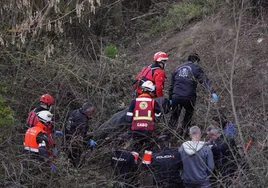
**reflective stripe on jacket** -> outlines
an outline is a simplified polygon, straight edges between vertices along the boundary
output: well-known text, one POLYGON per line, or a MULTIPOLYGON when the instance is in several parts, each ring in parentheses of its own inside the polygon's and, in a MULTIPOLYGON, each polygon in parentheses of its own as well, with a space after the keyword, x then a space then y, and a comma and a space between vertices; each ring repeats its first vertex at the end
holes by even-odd
POLYGON ((46 133, 46 131, 44 131, 43 126, 41 122, 38 122, 36 126, 33 127, 28 129, 26 132, 24 140, 24 149, 33 152, 38 153, 39 151, 39 147, 46 146, 46 145, 47 144, 43 143, 38 144, 36 140, 37 136, 40 132, 46 133))
MULTIPOLYGON (((41 111, 48 111, 48 110, 40 106, 36 108, 29 112, 27 120, 28 125, 31 127, 33 127, 37 125, 38 124, 38 120, 37 113, 41 111)), ((53 126, 52 122, 46 127, 44 127, 44 129, 46 132, 48 136, 49 146, 50 148, 54 147, 55 143, 52 137, 53 130, 53 126)))
POLYGON ((130 129, 135 130, 154 130, 154 100, 151 98, 145 97, 144 95, 140 95, 135 101, 136 101, 135 106, 133 113, 132 128, 130 129))

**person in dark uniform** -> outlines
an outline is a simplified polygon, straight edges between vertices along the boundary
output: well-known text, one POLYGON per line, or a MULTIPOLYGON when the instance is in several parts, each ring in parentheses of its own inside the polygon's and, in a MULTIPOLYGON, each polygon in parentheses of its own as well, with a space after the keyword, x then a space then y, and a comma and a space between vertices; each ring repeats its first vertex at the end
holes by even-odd
POLYGON ((209 80, 205 75, 202 69, 197 65, 200 61, 199 54, 190 54, 188 57, 188 61, 182 65, 175 68, 172 74, 170 87, 169 92, 169 97, 171 105, 172 111, 171 117, 169 123, 170 127, 177 130, 177 125, 178 121, 182 108, 186 110, 184 118, 182 124, 182 128, 180 131, 181 136, 184 136, 188 129, 191 125, 191 121, 194 111, 195 104, 196 100, 196 89, 198 83, 202 84, 208 91, 211 94, 213 103, 218 101, 218 97, 213 89, 209 80))
POLYGON ((137 186, 137 174, 136 174, 138 167, 138 159, 139 155, 138 153, 133 151, 131 152, 128 150, 130 146, 130 142, 128 137, 125 135, 119 135, 119 136, 116 141, 116 146, 112 152, 111 159, 111 166, 113 169, 115 180, 119 182, 114 185, 114 187, 130 187, 137 186))
POLYGON ((76 167, 80 166, 82 163, 83 159, 80 158, 82 151, 86 149, 88 145, 93 146, 97 145, 95 144, 97 143, 93 140, 88 138, 87 135, 89 128, 88 122, 95 110, 95 108, 93 104, 89 103, 84 103, 81 108, 75 110, 68 114, 67 121, 64 128, 65 141, 66 145, 68 158, 70 159, 72 164, 76 167))
POLYGON ((153 172, 154 178, 154 186, 157 186, 163 188, 183 188, 183 182, 181 178, 181 172, 183 168, 182 160, 179 152, 178 149, 174 149, 170 148, 169 136, 167 135, 163 135, 158 138, 157 143, 159 150, 155 151, 153 151, 152 157, 151 164, 150 166, 153 172))
POLYGON ((228 181, 233 178, 237 169, 237 163, 239 162, 240 158, 240 157, 237 151, 238 151, 234 138, 231 137, 227 135, 227 137, 224 133, 223 134, 219 128, 214 128, 209 131, 210 140, 207 144, 211 145, 212 147, 211 148, 213 155, 215 163, 215 174, 224 177, 225 182, 228 183, 228 181))

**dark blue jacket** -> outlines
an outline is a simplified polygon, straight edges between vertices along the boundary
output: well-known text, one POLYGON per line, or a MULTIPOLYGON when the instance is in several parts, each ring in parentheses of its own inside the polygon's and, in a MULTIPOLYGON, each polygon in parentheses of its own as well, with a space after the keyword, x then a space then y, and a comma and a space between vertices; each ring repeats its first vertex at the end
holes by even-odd
POLYGON ((81 109, 77 109, 73 111, 68 115, 66 124, 65 125, 65 134, 70 136, 75 134, 76 135, 80 135, 84 137, 89 129, 88 122, 89 118, 83 113, 81 109))
POLYGON ((221 136, 216 139, 218 140, 212 141, 212 143, 213 145, 211 149, 213 154, 214 159, 216 168, 218 168, 218 170, 220 170, 223 175, 230 175, 230 171, 235 170, 236 168, 236 163, 235 159, 239 159, 239 156, 237 152, 237 149, 235 141, 232 137, 226 136, 221 135, 221 136))
POLYGON ((175 69, 172 74, 171 81, 171 83, 169 93, 169 97, 170 99, 175 98, 184 98, 192 100, 196 100, 196 92, 197 84, 199 83, 203 85, 208 91, 212 93, 212 89, 210 81, 208 79, 205 75, 202 69, 193 63, 189 61, 184 64, 177 67, 175 69))
POLYGON ((164 149, 153 153, 151 166, 154 174, 156 184, 160 185, 167 182, 171 184, 173 182, 182 182, 181 177, 181 173, 183 166, 182 167, 182 162, 180 154, 177 149, 166 148, 164 149))
POLYGON ((137 169, 137 164, 135 160, 135 158, 131 153, 131 152, 124 150, 117 150, 113 152, 112 151, 111 162, 111 166, 113 167, 115 175, 118 176, 121 181, 125 180, 129 180, 131 181, 137 169))

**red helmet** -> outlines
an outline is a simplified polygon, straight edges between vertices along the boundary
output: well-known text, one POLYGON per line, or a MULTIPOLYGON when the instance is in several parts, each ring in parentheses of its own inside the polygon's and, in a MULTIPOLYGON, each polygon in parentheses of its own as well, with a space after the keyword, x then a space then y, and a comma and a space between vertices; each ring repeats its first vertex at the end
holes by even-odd
POLYGON ((54 103, 54 99, 51 95, 47 94, 45 94, 40 97, 40 102, 42 102, 46 104, 53 105, 54 103))
POLYGON ((164 52, 160 52, 162 51, 158 52, 154 55, 154 61, 156 62, 167 61, 168 59, 168 55, 164 52))

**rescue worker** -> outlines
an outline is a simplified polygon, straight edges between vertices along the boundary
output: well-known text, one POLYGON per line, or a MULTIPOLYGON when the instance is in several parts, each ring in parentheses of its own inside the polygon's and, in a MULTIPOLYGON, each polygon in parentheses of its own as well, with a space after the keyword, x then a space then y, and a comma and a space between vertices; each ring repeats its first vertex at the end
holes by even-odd
POLYGON ((67 121, 64 128, 65 141, 67 149, 67 153, 68 157, 71 161, 72 164, 76 167, 80 166, 83 159, 80 158, 83 151, 83 150, 87 149, 88 144, 91 148, 92 147, 96 145, 95 141, 91 139, 88 138, 91 136, 87 135, 87 134, 89 130, 89 126, 88 123, 93 114, 95 110, 95 108, 93 104, 89 103, 84 103, 81 108, 75 110, 69 113, 67 117, 67 121))
POLYGON ((51 156, 49 153, 49 146, 48 135, 47 130, 49 129, 48 127, 51 123, 53 115, 48 111, 44 110, 37 113, 38 120, 37 124, 33 127, 29 128, 26 132, 24 139, 24 149, 25 151, 30 153, 32 157, 32 158, 39 159, 44 162, 49 163, 50 167, 54 170, 56 170, 56 166, 52 163, 51 156))
POLYGON ((211 149, 214 157, 215 165, 215 174, 220 175, 226 178, 231 177, 233 177, 235 172, 237 169, 237 163, 240 158, 237 151, 238 151, 236 145, 235 140, 231 137, 227 136, 226 137, 224 133, 222 134, 221 130, 218 128, 212 128, 209 132, 210 142, 206 143, 211 146, 212 146, 211 149))
POLYGON ((115 187, 125 187, 130 187, 137 186, 137 180, 138 160, 139 155, 138 153, 134 151, 130 152, 129 150, 130 146, 130 139, 128 136, 124 135, 119 135, 116 140, 116 145, 112 152, 111 159, 111 166, 113 170, 116 182, 117 181, 118 181, 117 185, 112 186, 115 187))
POLYGON ((38 119, 36 114, 41 111, 48 110, 46 111, 51 111, 52 105, 54 105, 54 98, 49 94, 45 94, 40 97, 40 102, 39 106, 38 106, 30 112, 29 112, 27 120, 28 125, 31 127, 35 126, 38 122, 38 119))
POLYGON ((160 187, 163 188, 183 188, 183 183, 181 177, 181 172, 183 167, 182 162, 182 161, 179 151, 178 153, 178 149, 174 149, 170 148, 169 136, 167 135, 163 135, 158 138, 157 143, 159 150, 153 152, 152 157, 151 165, 150 165, 153 172, 154 178, 154 186, 160 187))
POLYGON ((166 64, 167 59, 168 61, 168 55, 164 52, 160 52, 162 51, 155 53, 153 58, 154 62, 154 63, 148 66, 143 67, 141 71, 136 77, 136 79, 134 83, 134 88, 136 93, 136 97, 142 94, 142 89, 141 87, 144 82, 148 81, 148 80, 153 82, 155 85, 156 89, 155 95, 152 97, 162 97, 163 95, 163 90, 165 78, 165 71, 164 71, 166 64))
POLYGON ((185 188, 208 188, 210 187, 209 176, 211 172, 212 172, 214 168, 214 164, 213 155, 211 150, 210 147, 205 144, 205 142, 200 141, 201 137, 201 131, 199 127, 198 126, 194 126, 190 128, 190 133, 191 141, 184 142, 180 148, 179 149, 183 163, 183 171, 182 175, 184 183, 185 188))
MULTIPOLYGON (((37 113, 41 111, 46 111, 50 112, 55 102, 54 103, 54 98, 49 94, 43 94, 40 98, 40 104, 36 108, 29 112, 27 120, 27 124, 31 127, 35 126, 38 122, 38 120, 37 113)), ((50 148, 53 148, 55 147, 55 143, 52 137, 53 129, 53 124, 51 120, 50 124, 47 125, 47 132, 50 148)), ((57 134, 62 135, 62 133, 61 131, 57 131, 57 134)), ((56 155, 56 153, 55 148, 53 154, 56 155)))
POLYGON ((151 82, 153 81, 147 81, 142 84, 142 94, 140 95, 135 99, 133 99, 131 103, 127 113, 126 114, 126 121, 130 123, 132 123, 131 129, 133 133, 132 132, 133 139, 135 143, 134 144, 135 151, 140 151, 144 144, 147 148, 151 146, 150 145, 153 134, 154 129, 155 117, 159 117, 161 114, 161 109, 159 105, 153 98, 153 97, 155 90, 155 85, 151 82))
POLYGON ((182 137, 189 130, 187 130, 191 125, 191 121, 194 111, 195 104, 196 100, 196 89, 198 83, 202 84, 209 92, 212 96, 213 102, 217 102, 218 97, 212 88, 211 83, 205 75, 202 69, 197 65, 200 61, 200 58, 198 54, 190 54, 188 57, 188 61, 182 65, 175 68, 172 74, 170 87, 169 92, 169 97, 172 110, 171 119, 170 117, 169 125, 173 128, 177 129, 177 125, 178 121, 182 108, 184 108, 186 112, 185 113, 180 133, 182 137))

